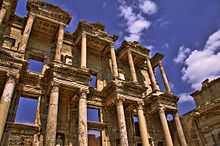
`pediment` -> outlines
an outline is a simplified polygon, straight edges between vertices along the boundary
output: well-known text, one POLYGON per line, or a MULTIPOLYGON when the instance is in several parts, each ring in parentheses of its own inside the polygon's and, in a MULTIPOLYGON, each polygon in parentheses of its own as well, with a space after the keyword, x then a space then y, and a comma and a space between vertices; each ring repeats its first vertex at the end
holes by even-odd
POLYGON ((30 12, 40 15, 56 20, 60 22, 64 22, 62 23, 67 24, 69 23, 71 19, 71 15, 67 12, 63 10, 57 6, 56 6, 52 4, 46 3, 48 2, 36 1, 29 1, 28 5, 27 6, 28 11, 32 11, 30 12))

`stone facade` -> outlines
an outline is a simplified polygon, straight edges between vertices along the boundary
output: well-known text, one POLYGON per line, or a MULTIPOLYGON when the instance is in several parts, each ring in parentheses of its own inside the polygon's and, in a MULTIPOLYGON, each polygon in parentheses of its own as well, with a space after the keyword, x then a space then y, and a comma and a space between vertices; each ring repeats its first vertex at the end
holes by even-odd
POLYGON ((212 81, 206 80, 202 83, 202 87, 200 91, 195 91, 192 95, 196 102, 197 106, 197 108, 193 111, 187 114, 183 117, 184 126, 186 131, 186 136, 191 146, 220 146, 220 93, 220 89, 219 91, 220 83, 220 78, 218 78, 212 81))
MULTIPOLYGON (((1 4, 0 18, 0 92, 2 95, 0 99, 0 138, 2 146, 16 146, 20 145, 29 146, 86 146, 90 145, 115 146, 161 146, 165 145, 170 146, 187 145, 177 110, 176 105, 178 98, 172 94, 166 74, 162 64, 163 55, 158 53, 151 57, 148 49, 143 47, 136 42, 130 42, 124 41, 117 51, 114 45, 117 36, 106 33, 104 25, 97 23, 89 23, 85 21, 80 21, 75 32, 69 33, 64 31, 65 26, 69 24, 71 17, 68 13, 56 6, 41 1, 33 0, 29 0, 27 6, 28 13, 26 17, 15 16, 16 0, 3 0, 1 4), (20 123, 16 121, 16 117, 19 106, 19 100, 24 96, 37 101, 35 120, 33 123, 20 123), (30 67, 30 59, 43 63, 41 71, 32 71, 30 67), (163 83, 166 91, 161 90, 156 79, 155 71, 157 67, 160 70, 163 83), (98 112, 98 121, 89 120, 90 108, 98 112), (167 114, 173 114, 175 120, 171 121, 167 121, 167 114), (139 128, 135 127, 134 116, 138 117, 138 122, 139 128), (95 76, 95 81, 90 79, 95 76), (95 86, 91 86, 92 81, 95 86), (137 130, 141 134, 136 134, 137 130)), ((25 113, 24 117, 29 116, 25 113)))

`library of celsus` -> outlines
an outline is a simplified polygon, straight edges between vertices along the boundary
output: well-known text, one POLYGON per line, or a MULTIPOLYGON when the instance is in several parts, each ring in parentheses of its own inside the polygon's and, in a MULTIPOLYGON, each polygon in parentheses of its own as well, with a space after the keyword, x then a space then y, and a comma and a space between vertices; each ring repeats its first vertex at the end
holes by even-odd
POLYGON ((125 41, 116 49, 115 42, 118 38, 114 35, 105 32, 105 25, 98 23, 92 23, 85 21, 80 21, 74 32, 66 32, 65 28, 71 20, 71 15, 64 10, 55 5, 40 1, 33 0, 29 0, 27 6, 27 15, 24 17, 16 16, 15 11, 18 0, 2 0, 0 12, 0 128, 0 134, 1 146, 166 146, 187 146, 187 144, 179 116, 177 112, 177 103, 178 99, 172 92, 162 62, 164 55, 157 53, 151 56, 149 49, 143 47, 137 42, 131 42, 125 41), (163 85, 159 85, 158 78, 161 78, 163 85), (160 74, 154 73, 157 68, 160 74), (172 119, 168 120, 169 115, 172 119))

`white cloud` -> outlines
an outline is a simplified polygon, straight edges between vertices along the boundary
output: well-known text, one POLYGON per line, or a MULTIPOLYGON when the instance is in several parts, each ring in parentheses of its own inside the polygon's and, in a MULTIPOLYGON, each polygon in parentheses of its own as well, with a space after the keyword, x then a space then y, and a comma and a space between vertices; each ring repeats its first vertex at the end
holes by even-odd
POLYGON ((129 25, 128 30, 131 34, 137 34, 141 32, 145 29, 148 29, 150 27, 151 23, 148 21, 145 20, 141 18, 136 20, 131 24, 133 25, 129 25))
POLYGON ((199 50, 194 50, 185 61, 185 66, 182 70, 183 75, 182 79, 185 81, 186 81, 191 84, 192 89, 199 89, 201 86, 201 82, 207 78, 211 79, 215 78, 220 75, 220 52, 218 53, 214 53, 213 51, 207 50, 197 51, 199 50))
POLYGON ((201 82, 206 79, 208 78, 211 79, 218 78, 216 77, 220 76, 220 30, 218 30, 218 31, 212 34, 208 39, 204 48, 205 49, 199 50, 195 50, 190 53, 187 58, 183 61, 182 62, 184 65, 182 72, 183 74, 182 79, 190 84, 191 84, 191 88, 195 90, 200 88, 201 86, 201 82))
MULTIPOLYGON (((125 37, 126 40, 131 41, 140 41, 143 31, 149 29, 150 25, 151 27, 151 22, 144 17, 143 14, 144 13, 146 13, 141 9, 143 8, 138 8, 138 10, 135 6, 131 5, 130 5, 123 0, 118 0, 119 4, 120 4, 119 9, 120 13, 119 16, 123 17, 126 22, 126 24, 128 35, 126 36, 125 37)), ((145 1, 141 0, 139 2, 139 3, 143 3, 145 1)), ((151 10, 152 12, 149 12, 149 14, 152 14, 153 10, 151 10)), ((153 1, 152 3, 154 3, 153 1)), ((152 7, 151 5, 150 7, 152 7)), ((156 4, 155 5, 156 7, 156 4)))
POLYGON ((189 93, 182 93, 178 95, 179 99, 178 103, 179 101, 179 103, 184 102, 194 102, 194 100, 192 96, 191 97, 189 93))
POLYGON ((150 15, 154 14, 158 11, 158 7, 157 6, 153 1, 147 0, 138 0, 140 1, 139 6, 139 7, 142 11, 144 13, 150 15))
POLYGON ((148 45, 144 46, 144 47, 150 50, 153 50, 153 48, 156 48, 152 45, 148 45))
POLYGON ((125 40, 130 41, 139 41, 141 37, 141 34, 139 33, 135 34, 130 34, 129 36, 125 36, 125 40))
POLYGON ((187 54, 188 56, 191 50, 188 48, 183 47, 185 46, 181 46, 179 49, 178 54, 176 58, 174 58, 174 62, 176 63, 180 63, 184 62, 185 58, 186 60, 187 54))
POLYGON ((220 28, 219 30, 211 35, 206 43, 205 48, 205 50, 215 51, 220 50, 220 28))

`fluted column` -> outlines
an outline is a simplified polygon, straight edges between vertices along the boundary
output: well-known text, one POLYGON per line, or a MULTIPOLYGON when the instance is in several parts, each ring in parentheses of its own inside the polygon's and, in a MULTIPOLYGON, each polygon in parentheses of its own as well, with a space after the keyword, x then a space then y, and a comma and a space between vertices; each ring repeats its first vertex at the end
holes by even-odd
POLYGON ((86 33, 84 32, 82 32, 82 37, 81 41, 82 39, 81 46, 81 68, 86 68, 87 66, 87 44, 86 33))
POLYGON ((3 5, 0 11, 0 25, 1 25, 5 17, 7 10, 3 5))
POLYGON ((138 113, 139 125, 142 142, 142 145, 145 146, 150 146, 149 141, 149 136, 147 128, 146 120, 144 114, 143 107, 143 103, 139 103, 138 108, 138 113))
POLYGON ((61 51, 63 44, 64 30, 64 26, 65 25, 61 24, 60 23, 57 37, 56 49, 55 60, 58 62, 62 61, 61 60, 61 51))
POLYGON ((80 95, 79 104, 79 122, 78 127, 79 125, 79 129, 78 132, 79 130, 78 140, 79 138, 78 143, 79 141, 78 145, 81 146, 88 146, 87 128, 87 96, 85 91, 81 91, 80 95))
POLYGON ((130 70, 132 79, 132 81, 137 82, 137 77, 135 68, 132 55, 131 51, 128 51, 128 58, 130 70))
POLYGON ((33 24, 35 16, 33 14, 29 13, 27 20, 27 23, 26 23, 22 38, 19 46, 19 51, 23 52, 24 53, 26 49, 28 42, 31 31, 33 24))
POLYGON ((54 85, 51 90, 50 97, 48 113, 46 129, 46 146, 55 146, 56 142, 56 138, 57 122, 58 109, 59 93, 59 89, 58 85, 54 85))
POLYGON ((159 112, 160 118, 162 125, 162 126, 164 133, 166 144, 168 146, 173 146, 172 138, 170 132, 169 127, 167 121, 165 112, 163 108, 159 108, 159 112))
POLYGON ((182 126, 179 116, 178 112, 176 112, 175 117, 175 121, 177 129, 178 135, 180 140, 181 146, 187 146, 186 138, 185 137, 182 126))
POLYGON ((2 137, 4 130, 8 114, 11 102, 15 87, 16 82, 14 77, 10 76, 9 76, 5 84, 5 85, 2 96, 1 95, 0 106, 0 142, 2 137))
POLYGON ((110 47, 111 55, 112 64, 113 68, 112 66, 113 70, 113 77, 116 78, 118 77, 118 69, 116 56, 115 51, 115 49, 113 43, 110 47))
POLYGON ((159 91, 160 90, 158 86, 157 87, 156 77, 155 77, 153 69, 151 63, 150 59, 147 57, 146 59, 149 73, 150 81, 151 79, 151 84, 153 91, 159 91))
POLYGON ((128 141, 127 132, 125 118, 123 103, 122 99, 118 99, 116 102, 117 117, 120 134, 120 145, 123 146, 128 146, 128 141))
POLYGON ((168 80, 163 66, 162 63, 162 61, 159 61, 159 66, 163 81, 165 88, 167 93, 172 93, 168 80))

